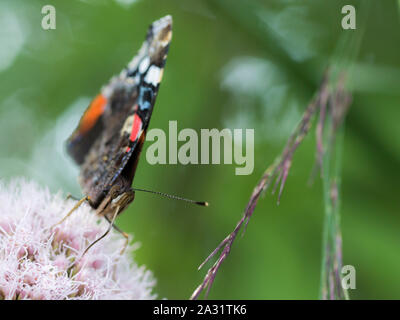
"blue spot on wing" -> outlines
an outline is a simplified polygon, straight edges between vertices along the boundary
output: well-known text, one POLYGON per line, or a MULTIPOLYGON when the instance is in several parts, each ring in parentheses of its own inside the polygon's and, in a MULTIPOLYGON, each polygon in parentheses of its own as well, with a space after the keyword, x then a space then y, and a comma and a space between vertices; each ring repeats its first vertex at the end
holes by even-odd
POLYGON ((151 88, 142 86, 140 89, 140 92, 138 100, 138 104, 140 109, 143 110, 147 110, 151 108, 154 95, 154 90, 151 88))

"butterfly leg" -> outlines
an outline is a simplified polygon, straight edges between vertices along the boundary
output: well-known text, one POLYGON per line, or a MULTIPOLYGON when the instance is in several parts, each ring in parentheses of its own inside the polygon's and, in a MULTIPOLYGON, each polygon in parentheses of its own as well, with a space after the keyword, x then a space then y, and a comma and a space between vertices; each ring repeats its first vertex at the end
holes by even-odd
POLYGON ((66 220, 75 210, 79 208, 79 207, 83 202, 91 200, 89 196, 85 196, 85 197, 79 200, 72 209, 68 212, 66 216, 63 217, 60 221, 53 225, 50 229, 52 229, 56 226, 60 224, 66 220))
POLYGON ((81 257, 83 257, 88 251, 88 250, 98 242, 104 238, 111 230, 114 225, 114 223, 120 209, 119 205, 115 210, 113 215, 112 219, 108 228, 104 234, 94 241, 86 248, 81 257))
POLYGON ((119 227, 114 224, 112 224, 112 220, 110 220, 110 218, 105 215, 106 216, 104 216, 107 221, 108 222, 113 225, 111 226, 124 237, 126 241, 122 249, 121 250, 120 254, 122 255, 125 251, 128 245, 129 241, 129 236, 126 232, 122 231, 119 227))

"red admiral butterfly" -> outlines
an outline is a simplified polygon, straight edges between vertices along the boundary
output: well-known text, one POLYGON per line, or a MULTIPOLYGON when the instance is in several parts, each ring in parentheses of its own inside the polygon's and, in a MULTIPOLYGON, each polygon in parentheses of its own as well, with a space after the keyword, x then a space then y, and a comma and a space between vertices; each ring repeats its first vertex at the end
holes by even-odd
MULTIPOLYGON (((168 51, 172 35, 172 16, 166 16, 150 25, 147 34, 146 39, 138 53, 121 73, 117 76, 112 78, 108 84, 102 88, 101 92, 91 103, 83 115, 76 129, 69 138, 67 142, 67 152, 81 168, 79 179, 80 184, 86 197, 79 201, 62 221, 74 211, 82 202, 87 201, 97 214, 105 217, 110 223, 110 227, 101 238, 105 236, 113 226, 126 237, 128 236, 114 225, 115 218, 134 200, 135 190, 146 191, 131 188, 136 169, 147 131, 165 66, 168 51)), ((201 205, 208 205, 205 203, 188 200, 201 205)), ((154 192, 162 195, 169 196, 158 192, 154 192)), ((178 199, 182 198, 171 196, 178 199)))

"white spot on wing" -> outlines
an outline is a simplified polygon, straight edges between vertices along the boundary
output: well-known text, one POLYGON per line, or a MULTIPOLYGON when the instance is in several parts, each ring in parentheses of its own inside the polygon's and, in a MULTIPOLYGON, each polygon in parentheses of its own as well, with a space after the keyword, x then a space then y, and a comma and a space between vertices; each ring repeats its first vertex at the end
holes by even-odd
POLYGON ((148 83, 154 85, 152 86, 157 86, 157 83, 158 85, 160 79, 161 69, 158 67, 154 65, 151 65, 146 75, 144 80, 148 83))
POLYGON ((145 73, 148 68, 150 64, 150 60, 149 57, 145 57, 147 58, 144 58, 141 62, 139 66, 139 71, 141 74, 145 73))
POLYGON ((126 134, 130 135, 132 128, 134 119, 134 115, 131 115, 126 119, 122 129, 120 133, 122 137, 123 134, 124 136, 124 133, 128 133, 126 134))

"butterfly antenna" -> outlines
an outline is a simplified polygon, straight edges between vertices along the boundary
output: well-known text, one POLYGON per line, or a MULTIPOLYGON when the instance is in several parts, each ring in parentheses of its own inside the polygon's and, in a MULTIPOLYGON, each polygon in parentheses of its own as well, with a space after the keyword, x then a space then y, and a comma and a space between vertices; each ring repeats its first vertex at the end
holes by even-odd
POLYGON ((169 198, 177 200, 181 200, 187 202, 202 206, 207 206, 209 205, 208 202, 202 201, 197 201, 181 197, 160 192, 136 188, 131 188, 135 191, 147 192, 148 193, 156 194, 169 198))

